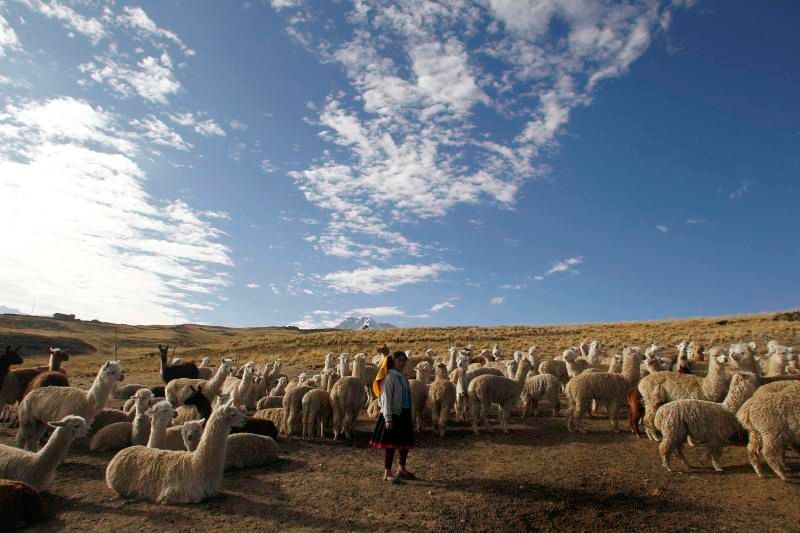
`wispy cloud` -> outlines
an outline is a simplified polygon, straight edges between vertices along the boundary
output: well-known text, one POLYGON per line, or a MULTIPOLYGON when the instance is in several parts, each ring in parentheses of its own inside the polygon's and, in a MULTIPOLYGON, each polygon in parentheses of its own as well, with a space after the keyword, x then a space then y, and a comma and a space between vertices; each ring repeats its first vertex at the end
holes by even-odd
POLYGON ((250 283, 246 284, 246 287, 250 289, 256 289, 260 288, 260 284, 256 283, 250 283))
POLYGON ((14 30, 3 16, 2 10, 2 6, 0 6, 0 58, 5 57, 7 51, 16 50, 20 48, 20 44, 17 36, 14 30))
POLYGON ((750 181, 743 181, 739 187, 735 190, 731 192, 728 196, 730 200, 734 200, 740 198, 745 195, 748 191, 751 183, 750 181))
POLYGON ((660 232, 665 233, 669 232, 669 227, 665 225, 656 225, 656 229, 660 232))
POLYGON ((190 143, 186 142, 182 137, 163 122, 151 114, 142 120, 135 119, 131 121, 131 125, 138 129, 144 137, 154 144, 161 146, 168 147, 178 150, 187 151, 193 147, 190 143))
POLYGON ((685 223, 689 225, 704 224, 706 223, 706 219, 700 218, 690 218, 685 221, 685 223))
POLYGON ((362 268, 350 271, 339 271, 319 276, 319 279, 337 292, 350 293, 377 294, 394 291, 401 286, 436 280, 441 273, 453 271, 454 267, 444 263, 435 263, 426 265, 418 264, 408 264, 385 268, 371 267, 362 268))
POLYGON ((273 165, 269 159, 265 159, 261 161, 260 166, 261 170, 266 173, 271 173, 276 172, 277 168, 274 164, 273 165))
POLYGON ((583 258, 582 255, 577 257, 568 258, 561 261, 557 261, 548 271, 543 274, 545 276, 549 276, 556 273, 563 272, 577 272, 573 267, 577 266, 583 262, 583 258))
POLYGON ((197 118, 193 113, 188 112, 184 113, 171 113, 167 115, 171 121, 182 126, 193 127, 194 131, 206 137, 217 136, 226 136, 225 130, 212 119, 203 119, 201 114, 197 118))
POLYGON ((169 97, 179 92, 183 87, 174 75, 172 61, 167 53, 163 52, 159 58, 149 56, 143 58, 135 65, 126 64, 109 55, 98 55, 93 62, 84 63, 79 66, 79 70, 88 75, 93 82, 107 85, 111 90, 113 94, 126 98, 136 95, 149 102, 167 105, 169 97))
POLYGON ((220 242, 225 234, 209 221, 209 217, 180 200, 164 202, 144 192, 145 173, 132 158, 143 134, 125 128, 125 120, 108 111, 72 97, 7 105, 0 114, 0 210, 26 231, 5 231, 0 252, 0 291, 7 305, 26 309, 36 299, 39 312, 69 311, 84 317, 132 323, 172 323, 213 307, 216 302, 207 300, 230 283, 227 269, 233 266, 229 248, 220 242))
POLYGON ((373 307, 352 309, 347 312, 348 315, 359 315, 375 317, 402 317, 406 316, 406 312, 403 309, 396 306, 382 306, 378 307, 373 307))
POLYGON ((492 305, 500 305, 504 303, 506 298, 506 296, 498 296, 491 298, 489 302, 492 305))
POLYGON ((431 312, 438 312, 447 309, 451 309, 455 307, 455 305, 449 301, 443 301, 445 302, 438 303, 433 305, 430 309, 431 312))
POLYGON ((50 18, 58 20, 66 27, 87 37, 94 44, 98 44, 100 41, 108 36, 108 32, 100 19, 83 16, 70 7, 63 4, 55 0, 44 2, 40 0, 18 0, 23 4, 33 11, 50 18))
POLYGON ((116 18, 117 22, 134 30, 140 38, 151 40, 155 46, 163 48, 160 44, 161 41, 169 41, 178 46, 186 56, 194 56, 195 52, 182 41, 175 32, 159 27, 147 14, 141 7, 133 7, 125 6, 121 15, 116 18))
POLYGON ((287 32, 323 61, 340 65, 350 82, 350 91, 334 93, 312 109, 310 123, 318 125, 321 138, 337 149, 325 152, 312 167, 290 173, 308 201, 331 213, 331 221, 320 237, 320 249, 327 254, 345 258, 385 258, 399 254, 418 255, 422 248, 391 228, 394 223, 413 218, 441 218, 461 204, 491 203, 505 208, 515 205, 521 185, 539 174, 538 157, 555 145, 574 108, 589 104, 599 81, 624 75, 632 63, 648 48, 654 34, 666 30, 670 20, 661 15, 672 8, 648 3, 606 3, 587 8, 571 8, 556 2, 535 5, 529 2, 440 3, 394 3, 391 8, 372 0, 357 3, 346 16, 348 41, 331 40, 310 7, 286 0, 275 0, 271 4, 286 17, 287 32), (486 139, 477 111, 495 114, 500 121, 506 119, 512 132, 504 138, 486 139), (563 34, 552 31, 554 20, 563 34))

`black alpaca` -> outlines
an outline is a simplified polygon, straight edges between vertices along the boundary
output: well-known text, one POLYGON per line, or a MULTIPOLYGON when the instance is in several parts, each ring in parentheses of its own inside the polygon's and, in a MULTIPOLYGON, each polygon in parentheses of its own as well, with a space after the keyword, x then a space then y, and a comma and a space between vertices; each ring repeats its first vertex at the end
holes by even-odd
POLYGON ((2 385, 11 365, 23 364, 23 360, 19 353, 20 347, 14 348, 10 346, 6 346, 5 353, 0 356, 0 385, 2 385))
MULTIPOLYGON (((278 431, 274 423, 270 421, 247 416, 245 425, 240 428, 231 428, 231 434, 236 433, 251 433, 270 437, 276 440, 278 431)), ((190 385, 192 394, 184 400, 184 405, 191 405, 195 406, 202 418, 209 419, 212 411, 211 403, 202 392, 202 386, 195 387, 190 385)))
POLYGON ((160 373, 161 377, 165 384, 175 379, 181 378, 198 379, 198 369, 194 362, 186 362, 175 365, 169 365, 167 361, 169 349, 169 345, 163 346, 159 344, 159 349, 161 362, 160 373))

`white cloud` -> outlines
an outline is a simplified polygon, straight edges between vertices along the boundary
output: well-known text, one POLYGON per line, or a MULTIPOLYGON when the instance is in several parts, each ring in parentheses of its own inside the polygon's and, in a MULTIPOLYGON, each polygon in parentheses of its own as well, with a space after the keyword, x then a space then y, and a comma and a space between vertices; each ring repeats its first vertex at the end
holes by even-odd
POLYGON ((274 9, 279 10, 287 8, 292 8, 297 7, 303 4, 303 0, 270 0, 270 4, 274 9))
POLYGON ((504 303, 506 298, 506 296, 498 296, 491 298, 489 303, 492 305, 499 305, 504 303))
POLYGON ((749 190, 750 182, 748 181, 743 181, 740 186, 729 194, 729 199, 734 200, 740 198, 746 194, 749 190))
POLYGON ((195 130, 199 133, 204 136, 226 136, 226 132, 216 123, 212 119, 208 119, 198 123, 195 127, 195 130))
MULTIPOLYGON (((393 224, 413 219, 443 217, 461 204, 493 203, 504 208, 515 205, 521 185, 547 170, 539 161, 540 152, 553 148, 576 106, 588 105, 600 80, 624 75, 632 63, 645 52, 655 33, 668 29, 669 17, 662 16, 675 6, 660 7, 656 2, 587 3, 581 0, 488 0, 484 2, 392 3, 391 7, 373 0, 357 1, 345 18, 350 26, 347 41, 336 41, 308 8, 286 16, 288 30, 304 47, 319 54, 321 60, 341 65, 350 82, 351 91, 330 94, 323 105, 313 108, 321 138, 337 148, 325 153, 312 167, 290 173, 308 201, 331 213, 331 221, 320 237, 320 250, 331 256, 361 260, 368 257, 384 259, 397 254, 419 255, 423 248, 392 228, 393 224), (490 139, 485 134, 485 116, 476 114, 477 109, 506 121, 506 132, 490 139)), ((274 1, 272 6, 279 11, 296 3, 274 1)))
MULTIPOLYGON (((215 136, 225 136, 227 135, 224 129, 212 119, 201 120, 188 111, 184 113, 169 113, 167 115, 171 121, 182 126, 191 127, 198 133, 206 137, 215 136)), ((201 117, 204 114, 200 113, 201 117)))
POLYGON ((665 225, 656 225, 656 229, 660 232, 664 233, 669 232, 669 227, 665 225))
POLYGON ((130 323, 170 323, 196 316, 196 312, 210 309, 214 303, 205 301, 230 283, 226 269, 233 266, 229 248, 219 241, 224 235, 200 213, 181 200, 166 203, 150 196, 142 187, 147 176, 131 157, 131 144, 138 135, 121 130, 120 118, 105 110, 75 99, 63 98, 6 106, 0 116, 0 210, 16 224, 0 226, 0 293, 7 305, 27 309, 35 299, 38 312, 72 311, 83 317, 130 323))
POLYGON ((554 263, 553 267, 546 272, 543 276, 548 276, 555 273, 573 271, 571 272, 576 272, 572 267, 579 265, 583 262, 583 257, 581 256, 570 258, 554 263))
POLYGON ((174 32, 158 27, 156 24, 146 13, 142 8, 125 6, 122 14, 117 17, 117 22, 135 30, 140 37, 145 38, 152 38, 156 39, 154 43, 158 46, 158 39, 168 40, 175 44, 188 56, 192 56, 196 53, 184 44, 182 40, 174 32))
POLYGON ((145 119, 141 120, 136 119, 131 121, 131 125, 139 129, 144 137, 154 144, 169 147, 178 150, 186 151, 190 150, 193 146, 182 138, 178 133, 171 129, 163 122, 152 115, 148 115, 145 119))
POLYGON ((544 280, 544 276, 542 275, 535 275, 534 278, 535 281, 540 281, 544 280))
POLYGON ((276 171, 277 167, 273 164, 271 163, 269 159, 265 159, 261 161, 260 165, 259 165, 262 171, 266 173, 272 173, 276 171))
POLYGON ((248 126, 248 125, 241 121, 234 119, 229 122, 229 124, 230 128, 237 131, 247 131, 249 127, 248 126))
POLYGON ((373 307, 352 309, 346 313, 349 315, 356 315, 376 317, 402 317, 406 316, 406 312, 401 308, 394 306, 382 306, 378 307, 373 307))
POLYGON ((334 272, 320 276, 319 279, 338 292, 351 293, 377 294, 394 291, 400 286, 436 280, 441 273, 455 270, 452 266, 442 263, 423 265, 408 264, 385 268, 375 267, 367 267, 349 271, 342 271, 334 272))
POLYGON ((92 43, 96 45, 101 40, 108 36, 108 32, 100 20, 93 18, 83 16, 70 7, 66 6, 55 0, 44 2, 40 0, 18 0, 30 9, 39 13, 47 17, 61 21, 64 26, 81 34, 90 39, 92 43))
POLYGON ((14 30, 3 16, 2 12, 0 12, 0 58, 5 57, 8 50, 15 50, 20 48, 20 44, 17 36, 14 30))
POLYGON ((447 309, 448 309, 456 307, 452 303, 448 301, 447 301, 442 302, 437 304, 434 304, 430 309, 431 312, 438 312, 447 309))
POLYGON ((114 92, 125 98, 131 97, 135 93, 148 102, 167 104, 169 97, 178 93, 182 88, 181 83, 175 78, 172 68, 172 62, 167 54, 163 53, 160 58, 150 57, 144 57, 134 66, 123 64, 108 56, 95 56, 95 62, 84 63, 79 66, 80 71, 89 75, 94 82, 107 84, 114 92))
POLYGON ((260 288, 260 285, 256 283, 248 283, 246 286, 247 288, 252 289, 256 289, 260 288))
POLYGON ((524 284, 505 284, 498 287, 502 290, 510 290, 517 291, 526 289, 528 287, 524 284))
POLYGON ((706 220, 701 218, 690 218, 685 221, 686 224, 693 225, 698 224, 702 224, 706 223, 706 220))

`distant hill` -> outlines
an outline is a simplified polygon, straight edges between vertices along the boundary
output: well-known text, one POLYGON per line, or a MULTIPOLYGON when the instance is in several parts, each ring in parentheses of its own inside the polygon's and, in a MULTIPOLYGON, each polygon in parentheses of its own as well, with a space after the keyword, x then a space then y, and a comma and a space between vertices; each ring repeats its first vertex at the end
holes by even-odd
POLYGON ((371 330, 392 329, 397 327, 389 323, 376 321, 370 317, 362 316, 349 316, 342 320, 334 329, 347 330, 361 330, 366 329, 371 330))

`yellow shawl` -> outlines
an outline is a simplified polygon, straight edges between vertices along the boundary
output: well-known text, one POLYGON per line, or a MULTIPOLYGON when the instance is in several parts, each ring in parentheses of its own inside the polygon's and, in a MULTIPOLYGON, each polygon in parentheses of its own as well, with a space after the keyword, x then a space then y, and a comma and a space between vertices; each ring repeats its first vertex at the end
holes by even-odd
POLYGON ((377 397, 380 397, 382 389, 383 382, 389 372, 388 363, 389 358, 386 354, 381 361, 380 367, 377 374, 375 379, 372 385, 372 389, 374 393, 377 397))

